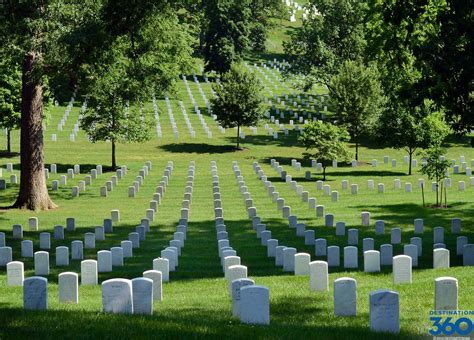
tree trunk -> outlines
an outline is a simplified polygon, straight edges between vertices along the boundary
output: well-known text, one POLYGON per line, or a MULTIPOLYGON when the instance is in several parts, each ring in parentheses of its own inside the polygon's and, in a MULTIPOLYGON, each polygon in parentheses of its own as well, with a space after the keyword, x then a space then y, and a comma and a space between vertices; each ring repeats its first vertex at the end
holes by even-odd
POLYGON ((20 167, 21 173, 20 190, 16 201, 13 207, 34 210, 46 210, 58 207, 53 203, 49 196, 46 184, 44 169, 43 130, 42 124, 43 106, 43 91, 41 81, 34 73, 34 69, 38 60, 38 55, 34 52, 30 52, 24 56, 22 71, 22 96, 21 119, 21 137, 20 144, 21 162, 20 167))
POLYGON ((11 130, 9 129, 7 129, 7 151, 9 155, 11 152, 11 130))
POLYGON ((413 151, 410 150, 409 153, 409 170, 408 175, 411 175, 412 173, 412 157, 413 151))
POLYGON ((436 206, 439 206, 439 182, 437 182, 436 185, 436 206))
POLYGON ((323 181, 327 180, 326 179, 326 167, 323 167, 323 181))
POLYGON ((237 128, 237 151, 240 147, 240 125, 238 125, 237 128))
POLYGON ((358 160, 358 147, 359 145, 357 140, 355 144, 356 144, 356 151, 355 158, 357 162, 358 160))
POLYGON ((115 140, 112 140, 112 170, 115 170, 117 168, 116 157, 116 149, 115 140))

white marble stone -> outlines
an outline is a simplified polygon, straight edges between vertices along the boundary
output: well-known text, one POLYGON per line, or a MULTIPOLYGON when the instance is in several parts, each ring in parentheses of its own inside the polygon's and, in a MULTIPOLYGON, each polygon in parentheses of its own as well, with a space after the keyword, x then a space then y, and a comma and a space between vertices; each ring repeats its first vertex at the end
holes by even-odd
POLYGON ((412 283, 412 257, 405 255, 399 255, 394 257, 393 258, 393 281, 395 284, 406 283, 412 283))
POLYGON ((24 276, 24 266, 23 262, 17 261, 12 261, 8 263, 6 267, 7 271, 7 285, 10 286, 23 286, 24 276))
POLYGON ((58 281, 59 303, 69 303, 78 304, 78 274, 73 272, 63 272, 58 275, 58 281))
POLYGON ((373 291, 369 293, 370 309, 370 330, 373 332, 385 332, 398 334, 400 330, 400 318, 399 295, 397 292, 381 289, 382 290, 373 291))
POLYGON ((84 285, 97 285, 98 283, 98 265, 96 260, 85 260, 81 261, 81 284, 84 285))
POLYGON ((458 310, 458 280, 453 277, 439 277, 435 279, 435 310, 458 310))
POLYGON ((348 246, 344 247, 344 268, 352 269, 354 268, 358 268, 358 248, 354 246, 348 246))
POLYGON ((25 310, 48 310, 48 282, 46 278, 35 276, 27 278, 23 282, 23 304, 25 310))
POLYGON ((309 265, 311 258, 310 254, 304 253, 298 253, 294 255, 294 259, 295 263, 294 272, 295 275, 309 275, 309 265))
POLYGON ((132 284, 133 300, 133 314, 152 315, 153 311, 153 280, 148 278, 136 278, 131 280, 132 284))
POLYGON ((434 269, 443 268, 449 268, 450 266, 450 252, 448 249, 440 248, 438 249, 433 249, 433 267, 434 269))
POLYGON ((231 285, 232 309, 232 312, 234 317, 240 317, 240 307, 241 297, 240 292, 241 288, 246 286, 253 285, 256 283, 252 280, 247 278, 244 278, 240 279, 232 280, 231 285))
POLYGON ((324 261, 314 261, 309 263, 310 277, 310 289, 313 291, 328 291, 329 289, 328 265, 328 263, 324 261))
POLYGON ((132 284, 131 280, 125 279, 110 279, 102 282, 102 300, 104 313, 105 312, 123 314, 133 314, 133 295, 132 284))
POLYGON ((34 253, 34 259, 35 275, 38 276, 48 276, 49 274, 49 253, 45 251, 39 251, 34 253))
POLYGON ((161 257, 153 260, 153 270, 162 272, 162 282, 169 282, 169 260, 166 258, 161 258, 161 257))
POLYGON ((328 247, 327 248, 327 258, 328 266, 331 267, 336 267, 340 266, 340 250, 339 246, 330 246, 328 247))
POLYGON ((266 287, 254 285, 249 285, 241 288, 240 291, 240 319, 241 323, 250 324, 259 324, 266 325, 270 324, 270 312, 269 293, 269 289, 266 287))
POLYGON ((370 273, 379 272, 380 272, 380 252, 375 250, 368 250, 364 252, 364 272, 370 273))
POLYGON ((56 247, 56 266, 68 266, 69 264, 69 248, 65 246, 58 246, 60 247, 56 247))
POLYGON ((337 316, 355 316, 357 313, 357 283, 355 279, 346 277, 342 277, 334 281, 334 314, 337 316))
POLYGON ((148 270, 143 273, 143 277, 151 279, 153 282, 153 300, 156 301, 161 301, 163 300, 162 289, 162 272, 155 270, 148 270))

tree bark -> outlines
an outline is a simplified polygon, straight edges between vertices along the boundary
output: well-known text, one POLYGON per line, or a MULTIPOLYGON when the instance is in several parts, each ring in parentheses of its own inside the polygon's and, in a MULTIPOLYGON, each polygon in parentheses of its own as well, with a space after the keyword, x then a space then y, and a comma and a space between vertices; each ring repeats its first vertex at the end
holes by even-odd
POLYGON ((356 144, 356 151, 355 158, 357 162, 358 160, 358 149, 359 145, 357 140, 355 144, 356 144))
POLYGON ((42 124, 43 106, 43 91, 41 81, 33 72, 38 61, 38 54, 35 52, 30 52, 25 55, 22 70, 22 94, 21 123, 20 158, 21 162, 20 167, 21 173, 20 190, 16 201, 13 206, 17 208, 24 208, 32 210, 46 210, 58 207, 50 199, 46 184, 44 169, 43 130, 42 124))
POLYGON ((409 152, 409 170, 408 175, 411 175, 412 173, 412 156, 413 152, 411 149, 409 152))
POLYGON ((11 129, 7 129, 7 151, 9 155, 11 152, 11 129))
POLYGON ((117 168, 116 157, 116 146, 115 141, 113 138, 111 142, 112 146, 112 170, 115 170, 117 168))
POLYGON ((323 167, 323 181, 327 180, 326 179, 326 167, 323 167))

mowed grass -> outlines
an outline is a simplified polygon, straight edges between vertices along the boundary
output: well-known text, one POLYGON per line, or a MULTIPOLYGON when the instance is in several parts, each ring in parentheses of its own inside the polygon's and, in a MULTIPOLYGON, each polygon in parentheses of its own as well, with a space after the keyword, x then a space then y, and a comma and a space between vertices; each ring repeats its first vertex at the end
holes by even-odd
MULTIPOLYGON (((430 310, 434 309, 434 278, 442 276, 453 276, 459 280, 459 309, 472 309, 474 305, 473 267, 461 267, 461 259, 455 254, 456 236, 450 233, 450 220, 454 217, 462 217, 462 234, 474 241, 474 189, 464 171, 452 176, 453 186, 448 192, 448 209, 435 209, 422 206, 421 190, 417 187, 417 178, 422 178, 417 167, 412 176, 406 176, 407 166, 403 164, 403 152, 366 145, 360 149, 361 165, 355 169, 342 164, 336 169, 328 169, 327 183, 341 194, 338 203, 316 190, 315 180, 322 178, 302 157, 303 149, 298 146, 295 130, 277 140, 263 132, 263 121, 254 137, 247 128, 243 151, 234 151, 235 132, 232 128, 221 134, 213 120, 201 109, 214 138, 208 138, 192 108, 184 87, 180 80, 177 98, 172 100, 173 113, 180 135, 178 141, 174 138, 163 98, 157 98, 163 136, 142 144, 119 145, 117 152, 118 163, 128 165, 129 171, 107 198, 99 197, 99 190, 114 173, 107 171, 96 179, 79 198, 71 198, 71 188, 97 164, 110 165, 110 143, 90 144, 82 132, 70 143, 69 137, 81 109, 79 97, 62 132, 56 130, 65 109, 64 105, 53 109, 45 133, 45 162, 58 164, 59 173, 48 178, 48 186, 75 164, 81 164, 81 174, 58 191, 49 193, 60 208, 44 212, 0 210, 0 230, 6 233, 8 246, 13 247, 13 258, 25 262, 26 276, 34 276, 33 260, 21 258, 20 241, 11 239, 12 224, 23 224, 24 238, 33 240, 35 251, 39 249, 39 232, 28 232, 28 217, 38 216, 41 231, 53 232, 54 225, 65 225, 67 217, 76 217, 76 232, 66 232, 64 241, 52 240, 50 255, 51 273, 48 278, 49 311, 45 312, 24 312, 22 288, 6 286, 5 268, 0 268, 0 338, 27 337, 57 338, 66 336, 77 338, 178 338, 196 337, 231 338, 381 338, 369 330, 369 293, 380 288, 392 289, 400 293, 401 338, 415 338, 428 335, 430 310), (196 170, 187 239, 176 271, 170 274, 171 282, 164 284, 164 302, 155 303, 153 317, 102 314, 101 287, 79 286, 79 305, 58 304, 57 275, 65 270, 80 273, 80 261, 72 261, 68 267, 56 267, 54 247, 61 245, 70 246, 72 240, 84 240, 84 232, 92 232, 114 208, 120 210, 121 220, 103 242, 96 242, 96 249, 85 251, 85 258, 96 259, 96 251, 120 245, 141 221, 169 160, 174 161, 174 172, 146 239, 122 267, 99 275, 100 282, 113 277, 134 278, 152 268, 152 262, 168 244, 178 223, 189 163, 195 160, 196 170), (329 245, 340 245, 343 264, 343 248, 347 243, 347 237, 336 237, 334 228, 324 227, 324 219, 317 217, 286 183, 282 182, 270 165, 271 158, 276 158, 288 173, 339 221, 345 221, 346 229, 359 228, 359 271, 345 271, 342 267, 330 269, 330 290, 321 294, 309 291, 309 277, 298 277, 285 273, 268 258, 253 229, 232 170, 232 162, 237 160, 259 216, 281 245, 292 246, 311 255, 312 260, 325 259, 314 257, 314 247, 306 245, 282 217, 253 170, 252 163, 258 161, 294 214, 319 236, 326 238, 329 245), (269 287, 271 323, 268 327, 243 325, 232 317, 230 299, 217 252, 210 164, 212 160, 217 161, 225 220, 231 244, 257 284, 269 287), (376 249, 390 241, 390 227, 402 227, 402 244, 409 244, 415 218, 424 218, 423 255, 410 285, 393 285, 390 268, 383 268, 380 274, 363 274, 362 241, 363 237, 374 237, 376 249), (333 311, 333 280, 345 276, 357 279, 357 317, 335 317, 333 311), (451 253, 451 269, 432 270, 432 252, 433 230, 435 226, 445 226, 445 242, 451 253), (153 166, 136 198, 128 198, 127 191, 144 163, 152 160, 153 166), (177 100, 183 101, 197 138, 191 139, 184 122, 177 100), (353 195, 340 189, 343 178, 359 185, 359 195, 353 195), (385 194, 366 189, 368 179, 385 184, 385 194), (386 220, 385 235, 376 236, 373 222, 378 219, 386 220), (361 227, 361 211, 371 211, 371 227, 361 227), (290 165, 292 159, 303 161, 303 169, 297 173, 290 165), (385 154, 399 162, 396 168, 383 164, 385 154), (465 180, 467 185, 465 192, 457 191, 458 180, 465 180), (405 194, 403 187, 406 182, 412 182, 414 192, 405 194), (395 178, 401 179, 402 190, 392 189, 395 178), (304 180, 304 171, 312 171, 312 181, 304 180), (377 158, 379 166, 373 169, 368 162, 377 158), (58 134, 58 143, 51 142, 51 133, 58 134)), ((449 143, 448 159, 457 159, 463 155, 468 163, 474 158, 474 149, 468 147, 468 139, 454 140, 449 143)), ((0 204, 5 207, 14 202, 19 186, 9 184, 7 190, 1 192, 0 204)), ((5 164, 13 162, 18 176, 19 156, 3 156, 0 160, 4 178, 9 182, 5 164)), ((204 107, 204 102, 191 76, 188 81, 199 107, 204 107)), ((426 178, 426 202, 433 205, 435 197, 426 178)), ((13 150, 18 151, 19 133, 14 132, 13 150)), ((145 106, 145 115, 153 114, 151 100, 145 106)), ((403 245, 395 245, 394 255, 403 254, 403 245)), ((201 83, 207 98, 211 98, 209 85, 201 83)), ((0 146, 6 142, 1 133, 0 146)), ((397 336, 382 335, 389 339, 397 336)))

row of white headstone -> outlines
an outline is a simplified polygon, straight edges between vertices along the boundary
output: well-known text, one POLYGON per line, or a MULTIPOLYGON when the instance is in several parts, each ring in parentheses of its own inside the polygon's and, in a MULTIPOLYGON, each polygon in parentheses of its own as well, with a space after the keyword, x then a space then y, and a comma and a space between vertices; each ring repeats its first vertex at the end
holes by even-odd
POLYGON ((255 281, 248 278, 248 271, 246 266, 241 265, 241 260, 236 251, 231 247, 226 229, 221 202, 219 180, 216 162, 212 160, 211 165, 211 173, 213 186, 214 204, 216 227, 216 236, 218 244, 219 255, 221 259, 224 275, 227 280, 228 291, 232 300, 232 313, 234 317, 239 317, 242 323, 251 324, 261 324, 266 325, 270 323, 270 311, 269 288, 255 285, 255 281))
MULTIPOLYGON (((103 197, 107 197, 108 193, 112 192, 114 187, 118 186, 120 180, 126 175, 128 171, 127 166, 124 165, 120 167, 122 168, 116 170, 116 174, 111 176, 110 180, 105 182, 105 185, 100 187, 100 196, 103 197)), ((74 186, 73 189, 73 197, 76 197, 80 195, 77 192, 77 196, 74 195, 74 186)))

